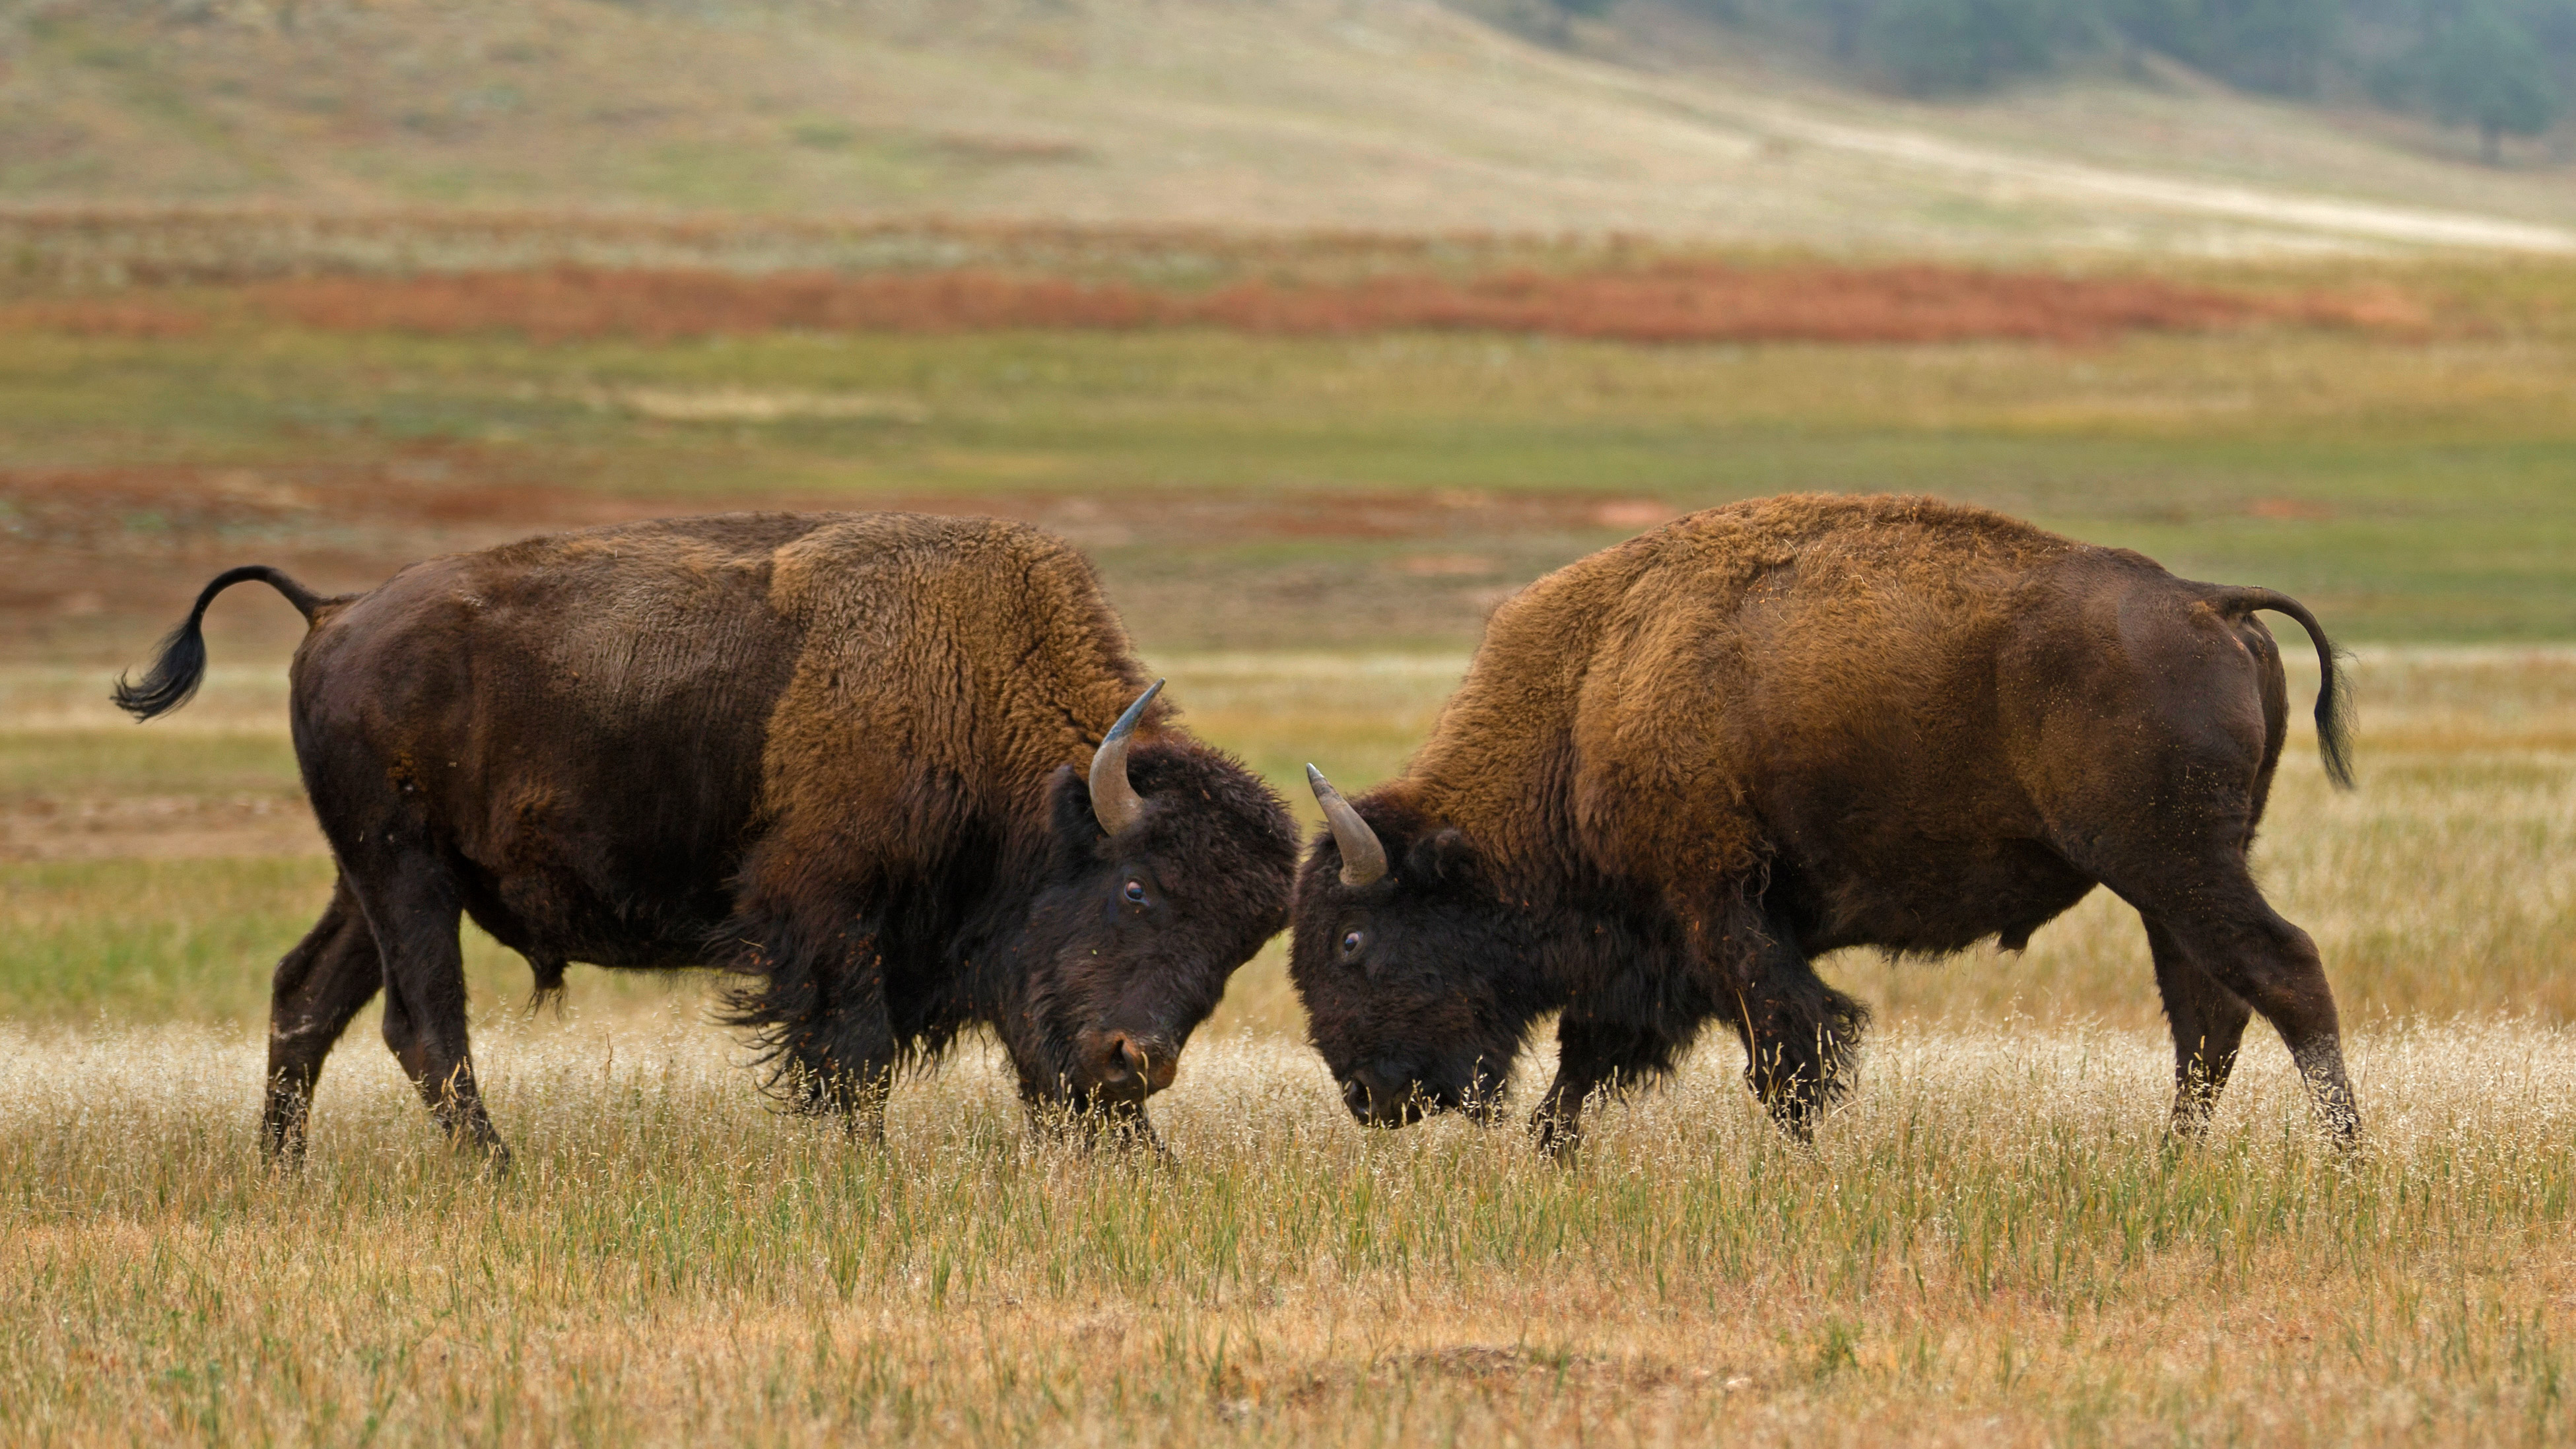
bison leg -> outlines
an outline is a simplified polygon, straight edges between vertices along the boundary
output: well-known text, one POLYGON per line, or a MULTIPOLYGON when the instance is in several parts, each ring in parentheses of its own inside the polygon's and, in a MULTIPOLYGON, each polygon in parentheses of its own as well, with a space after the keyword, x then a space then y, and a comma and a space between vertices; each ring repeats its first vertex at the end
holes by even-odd
POLYGON ((1538 1146, 1561 1161, 1570 1161, 1580 1146, 1582 1111, 1595 1092, 1618 1094, 1648 1079, 1668 1073, 1695 1035, 1701 1022, 1693 1021, 1678 1035, 1662 1026, 1584 1017, 1570 1012, 1559 1018, 1559 1070, 1530 1124, 1538 1146))
POLYGON ((757 991, 738 998, 730 1020, 759 1030, 778 1067, 770 1088, 796 1111, 837 1117, 853 1137, 877 1143, 883 1140, 885 1106, 900 1055, 885 994, 885 965, 874 931, 864 928, 813 933, 797 929, 793 916, 770 921, 753 939, 771 942, 754 953, 764 979, 757 991), (818 935, 826 944, 819 949, 800 949, 794 944, 818 935))
POLYGON ((2148 918, 2159 923, 2193 964, 2276 1027, 2309 1088, 2321 1123, 2339 1144, 2349 1145, 2358 1140, 2359 1120, 2343 1057, 2337 1009, 2315 945, 2306 933, 2274 912, 2253 881, 2240 854, 2230 853, 2181 879, 2165 872, 2152 873, 2144 883, 2107 881, 2148 918))
POLYGON ((1724 984, 1717 1010, 1730 1018, 1747 1051, 1746 1081, 1786 1134, 1800 1142, 1811 1140, 1817 1115, 1846 1094, 1868 1008, 1820 980, 1786 922, 1772 921, 1730 931, 1722 940, 1735 949, 1731 968, 1718 976, 1724 984))
POLYGON ((271 1028, 261 1137, 263 1156, 273 1163, 296 1165, 303 1159, 310 1106, 320 1067, 349 1022, 380 989, 382 970, 374 939, 345 880, 341 880, 326 911, 304 939, 279 962, 273 979, 271 1028))
POLYGON ((786 1080, 796 1109, 837 1118, 851 1137, 876 1145, 883 1143, 886 1105, 893 1085, 895 1047, 880 1004, 874 1023, 848 1021, 849 1013, 835 1013, 811 1025, 811 1033, 789 1047, 786 1080))
POLYGON ((725 933, 748 948, 734 966, 757 982, 731 993, 725 1021, 754 1029, 773 1071, 765 1088, 792 1111, 838 1117, 851 1136, 873 1142, 883 1141, 885 1105, 900 1054, 886 995, 886 964, 871 914, 860 904, 830 911, 791 902, 783 905, 755 904, 742 907, 725 933))
POLYGON ((2196 1138, 2203 1134, 2234 1065, 2252 1011, 2244 1000, 2220 985, 2191 961, 2169 930, 2151 919, 2145 924, 2161 994, 2174 1039, 2176 1089, 2170 1128, 2177 1137, 2196 1138))
POLYGON ((495 1169, 507 1169, 510 1154, 492 1124, 479 1091, 468 1044, 465 985, 458 934, 462 913, 461 899, 447 871, 423 854, 396 859, 371 882, 362 871, 354 883, 371 922, 382 961, 385 1002, 382 1027, 387 1044, 452 1143, 480 1148, 495 1169))

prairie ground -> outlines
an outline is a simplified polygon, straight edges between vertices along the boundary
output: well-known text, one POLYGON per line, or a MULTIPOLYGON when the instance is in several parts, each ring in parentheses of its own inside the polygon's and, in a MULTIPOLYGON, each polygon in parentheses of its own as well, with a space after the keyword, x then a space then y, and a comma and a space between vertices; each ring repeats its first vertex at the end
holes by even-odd
MULTIPOLYGON (((1310 1051, 1275 946, 1243 971, 1157 1109, 1174 1161, 1079 1155, 1028 1133, 990 1049, 977 1043, 899 1092, 883 1151, 765 1109, 741 1044, 707 1021, 707 981, 575 970, 567 1012, 529 1012, 525 967, 486 940, 469 950, 482 1071, 519 1168, 495 1183, 448 1154, 362 1016, 325 1076, 306 1173, 272 1179, 254 1152, 265 969, 327 897, 330 867, 295 798, 273 677, 229 672, 165 732, 110 724, 96 671, 24 666, 6 674, 13 853, 0 932, 0 1432, 12 1442, 1026 1442, 2554 1443, 2576 1432, 2576 1162, 2575 1010, 2576 654, 2538 648, 2365 651, 2363 788, 2331 794, 2301 732, 2259 857, 2275 902, 2319 937, 2349 1023, 2370 1146, 2348 1162, 2323 1152, 2284 1052, 2259 1026, 2208 1143, 2179 1148, 2161 1137, 2170 1067, 2134 915, 2098 896, 2037 936, 2027 953, 1897 965, 1847 953, 1822 969, 1880 1009, 1861 1089, 1807 1151, 1783 1144, 1736 1081, 1737 1050, 1712 1042, 1667 1086, 1609 1110, 1579 1166, 1547 1166, 1516 1132, 1442 1121, 1398 1135, 1353 1127, 1310 1051)), ((1166 660, 1189 717, 1284 785, 1309 752, 1363 781, 1395 766, 1462 662, 1455 655, 1229 655, 1166 660)), ((1543 1038, 1516 1085, 1524 1109, 1548 1067, 1543 1038)))
MULTIPOLYGON (((2298 594, 2349 641, 2576 639, 2576 267, 2532 265, 2209 274, 2237 291, 2390 293, 2430 327, 2400 332, 2282 324, 2196 333, 2129 332, 2078 345, 1988 339, 1905 345, 1634 343, 1437 329, 1275 337, 1200 326, 1120 332, 994 330, 932 335, 794 330, 656 341, 618 335, 536 342, 506 328, 449 335, 288 327, 192 289, 120 293, 119 307, 207 300, 205 325, 176 336, 0 315, 0 658, 124 664, 179 615, 205 576, 256 555, 327 589, 364 588, 421 555, 584 522, 738 507, 906 507, 1027 517, 1090 552, 1147 650, 1468 648, 1493 601, 1537 574, 1686 509, 1795 489, 1930 492, 2005 509, 2096 542, 2139 547, 2185 576, 2262 583, 2298 594)), ((248 663, 292 645, 293 613, 242 597, 217 607, 216 663, 248 663)))
POLYGON ((2373 1146, 2354 1162, 2321 1157, 2279 1053, 2256 1052, 2210 1142, 2178 1150, 2161 1139, 2163 1047, 2145 1033, 2084 1027, 1891 1025, 1871 1058, 1869 1085, 1809 1151, 1783 1146, 1714 1054, 1605 1124, 1577 1168, 1547 1166, 1513 1136, 1446 1123, 1384 1137, 1351 1126, 1312 1056, 1277 1036, 1203 1041, 1160 1110, 1174 1165, 1078 1156, 1027 1139, 1000 1071, 972 1055, 899 1098, 883 1151, 766 1112, 704 1027, 646 1016, 484 1036, 494 1106, 519 1143, 514 1177, 489 1183, 444 1155, 382 1052, 333 1067, 313 1163, 293 1182, 258 1172, 247 1113, 260 1062, 255 1036, 191 1026, 7 1034, 0 1095, 9 1345, 0 1362, 0 1421, 12 1442, 979 1443, 2554 1443, 2569 1434, 2569 1120, 2576 1042, 2532 1022, 2372 1029, 2356 1045, 2373 1146))
MULTIPOLYGON (((2567 1147, 2576 1101, 2576 651, 2576 273, 2540 266, 2326 276, 2396 288, 2438 324, 2417 335, 2285 325, 2056 343, 1636 345, 1437 331, 1280 338, 1198 327, 1135 332, 775 333, 678 341, 281 328, 214 304, 193 331, 8 324, 0 373, 0 1439, 12 1443, 1076 1442, 2549 1443, 2576 1437, 2576 1174, 2567 1147), (137 729, 103 695, 217 568, 267 560, 329 588, 365 588, 410 558, 573 524, 733 506, 919 507, 1033 518, 1089 551, 1189 720, 1306 804, 1297 771, 1312 758, 1352 788, 1392 773, 1428 726, 1492 600, 1541 571, 1689 507, 1803 486, 1920 490, 1991 503, 2208 577, 2298 592, 2358 655, 2362 788, 2328 791, 2301 716, 2257 857, 2274 902, 2319 939, 2350 1030, 2369 1148, 2325 1156, 2277 1041, 2258 1027, 2207 1144, 2163 1140, 2169 1062, 2135 916, 2097 895, 2013 955, 1897 965, 1850 953, 1821 968, 1879 1010, 1860 1090, 1807 1150, 1779 1142, 1714 1042, 1668 1086, 1609 1110, 1579 1165, 1546 1166, 1513 1128, 1360 1132, 1308 1050, 1275 944, 1241 972, 1157 1108, 1173 1161, 1080 1155, 1027 1132, 985 1045, 904 1086, 882 1152, 768 1110, 699 978, 574 971, 566 1011, 530 1013, 526 967, 486 940, 468 944, 480 1068, 520 1168, 496 1183, 447 1155, 363 1015, 324 1076, 306 1173, 267 1177, 252 1143, 268 966, 320 911, 332 869, 302 802, 282 717, 293 612, 246 589, 216 607, 207 689, 180 715, 137 729)), ((1524 1108, 1549 1065, 1543 1035, 1515 1088, 1524 1108)), ((2315 676, 2292 638, 2295 700, 2315 676)))

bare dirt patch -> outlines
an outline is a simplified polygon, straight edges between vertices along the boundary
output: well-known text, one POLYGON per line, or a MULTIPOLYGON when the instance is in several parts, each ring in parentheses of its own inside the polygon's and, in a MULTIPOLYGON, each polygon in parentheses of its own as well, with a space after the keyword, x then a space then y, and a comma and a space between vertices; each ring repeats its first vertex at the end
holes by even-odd
MULTIPOLYGON (((123 660, 182 618, 208 576, 239 563, 269 562, 324 590, 365 590, 414 560, 544 532, 711 509, 688 501, 622 496, 535 479, 522 461, 486 449, 422 449, 370 462, 247 467, 146 466, 82 469, 0 469, 0 657, 123 660)), ((1210 644, 1336 640, 1357 631, 1466 638, 1496 596, 1492 584, 1674 515, 1663 501, 1579 493, 1274 491, 1226 494, 1144 490, 1096 495, 1058 493, 753 495, 726 500, 741 509, 892 509, 1018 519, 1046 528, 1094 554, 1141 635, 1210 644), (1225 582, 1224 598, 1208 594, 1211 578, 1225 582)), ((285 608, 229 611, 223 626, 240 650, 282 652, 301 636, 301 621, 285 608)))
POLYGON ((65 798, 44 795, 0 800, 0 861, 143 859, 190 859, 322 853, 327 848, 305 800, 257 792, 225 795, 164 795, 65 798))
MULTIPOLYGON (((264 562, 288 569, 325 591, 365 588, 417 558, 496 543, 534 532, 668 512, 667 506, 533 483, 513 476, 507 465, 473 453, 424 453, 364 463, 249 468, 147 465, 111 468, 0 469, 0 653, 24 659, 96 652, 114 640, 130 645, 177 622, 211 573, 239 563, 264 562)), ((275 647, 300 637, 301 623, 287 610, 245 621, 260 646, 275 647)))

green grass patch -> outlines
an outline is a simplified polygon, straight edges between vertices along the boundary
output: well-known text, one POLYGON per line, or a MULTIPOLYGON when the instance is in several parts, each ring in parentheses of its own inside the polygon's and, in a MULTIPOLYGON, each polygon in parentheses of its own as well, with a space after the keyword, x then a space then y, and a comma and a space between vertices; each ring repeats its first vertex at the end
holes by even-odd
MULTIPOLYGON (((278 959, 304 936, 329 900, 335 867, 326 856, 0 863, 0 1018, 26 1022, 194 1022, 265 1025, 269 1012, 269 978, 278 959)), ((532 985, 525 962, 468 924, 464 936, 469 995, 483 1024, 522 1013, 532 985)), ((572 987, 585 1008, 616 1010, 704 994, 701 973, 636 973, 574 968, 572 987)), ((373 1007, 350 1029, 352 1042, 370 1039, 376 1014, 373 1007)))
MULTIPOLYGON (((2291 589, 2353 639, 2530 639, 2576 632, 2576 344, 2550 335, 2467 337, 2428 343, 2309 333, 2137 338, 2104 347, 1655 347, 1450 335, 1283 339, 1213 333, 771 336, 654 344, 274 332, 226 321, 201 337, 151 340, 28 333, 0 351, 0 466, 299 466, 451 453, 459 484, 496 476, 653 499, 676 511, 779 498, 863 506, 892 497, 1058 496, 1252 500, 1346 494, 1600 495, 1691 507, 1799 489, 1927 492, 1996 506, 2091 540, 2141 548, 2182 573, 2291 589), (688 410, 705 395, 746 403, 688 410)), ((1329 565, 1365 542, 1324 528, 1300 534, 1090 542, 1114 580, 1255 546, 1262 566, 1329 565)), ((1537 552, 1511 561, 1522 576, 1620 536, 1600 528, 1527 539, 1537 552)), ((1473 616, 1452 611, 1426 632, 1379 620, 1379 640, 1464 644, 1473 616)), ((1169 641, 1199 647, 1293 641, 1223 630, 1169 641)))

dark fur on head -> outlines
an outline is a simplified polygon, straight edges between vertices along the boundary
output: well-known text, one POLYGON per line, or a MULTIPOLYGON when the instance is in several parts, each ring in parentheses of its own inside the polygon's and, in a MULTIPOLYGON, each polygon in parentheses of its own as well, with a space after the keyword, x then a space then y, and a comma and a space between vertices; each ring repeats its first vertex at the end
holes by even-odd
POLYGON ((1090 1069, 1075 1056, 1086 1029, 1111 1018, 1142 1042, 1176 1056, 1219 1001, 1233 970, 1283 927, 1298 842, 1282 801, 1230 756, 1195 741, 1168 737, 1141 743, 1129 756, 1129 779, 1148 805, 1144 820, 1114 840, 1101 834, 1082 772, 1065 765, 1048 782, 1049 809, 1009 837, 967 842, 935 871, 886 893, 893 905, 818 940, 797 935, 787 923, 832 918, 810 901, 776 914, 778 925, 737 921, 735 938, 766 943, 718 956, 752 979, 729 994, 728 1021, 757 1030, 775 1093, 803 1108, 838 1106, 816 1083, 870 1052, 870 1041, 837 1037, 829 998, 853 970, 886 974, 899 1061, 926 1064, 976 1022, 991 1025, 1011 1056, 1024 1099, 1073 1104, 1090 1069), (1124 897, 1131 879, 1146 890, 1142 906, 1124 897))

